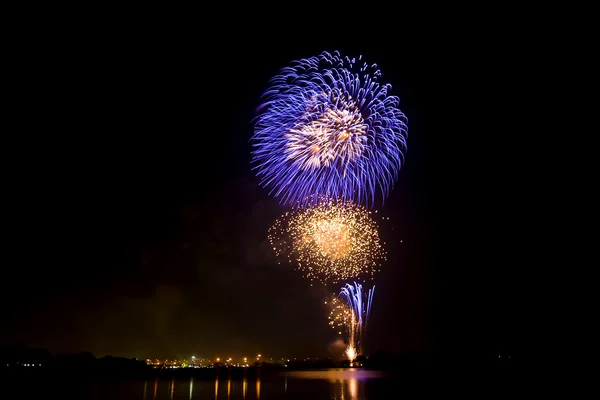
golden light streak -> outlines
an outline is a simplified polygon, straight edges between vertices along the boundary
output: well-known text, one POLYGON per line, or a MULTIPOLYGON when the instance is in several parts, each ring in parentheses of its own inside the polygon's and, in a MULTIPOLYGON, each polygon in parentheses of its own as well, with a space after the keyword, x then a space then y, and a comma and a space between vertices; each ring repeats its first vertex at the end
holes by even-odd
POLYGON ((349 387, 350 396, 350 400, 356 400, 359 398, 358 395, 358 380, 355 378, 351 378, 348 383, 349 387))
POLYGON ((349 345, 346 349, 346 354, 351 364, 356 357, 356 350, 353 345, 349 345))

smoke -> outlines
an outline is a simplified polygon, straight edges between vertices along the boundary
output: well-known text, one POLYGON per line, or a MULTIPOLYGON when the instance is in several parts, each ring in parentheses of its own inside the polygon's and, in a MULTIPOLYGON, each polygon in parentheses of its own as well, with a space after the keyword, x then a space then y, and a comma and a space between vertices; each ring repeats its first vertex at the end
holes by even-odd
POLYGON ((333 342, 331 342, 328 346, 328 351, 332 359, 333 360, 337 362, 341 361, 345 359, 346 359, 345 351, 346 345, 342 339, 338 339, 333 342))

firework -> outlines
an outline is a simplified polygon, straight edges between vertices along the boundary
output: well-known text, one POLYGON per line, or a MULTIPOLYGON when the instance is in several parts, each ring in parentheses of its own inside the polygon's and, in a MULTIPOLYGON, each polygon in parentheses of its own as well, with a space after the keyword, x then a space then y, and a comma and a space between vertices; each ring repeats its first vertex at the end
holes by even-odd
POLYGON ((370 208, 373 204, 377 193, 381 193, 383 201, 393 186, 404 160, 407 134, 407 119, 398 107, 400 98, 389 94, 392 85, 380 83, 381 73, 375 64, 369 65, 360 58, 341 57, 338 52, 331 53, 323 52, 318 56, 293 62, 290 66, 282 69, 271 81, 255 122, 252 159, 262 186, 267 187, 282 204, 299 204, 303 206, 309 202, 326 196, 334 198, 351 199, 370 208))
POLYGON ((307 279, 320 281, 326 284, 355 279, 372 279, 387 255, 380 241, 376 223, 372 216, 372 212, 349 201, 331 201, 321 202, 304 209, 287 212, 270 228, 268 238, 280 263, 282 261, 293 264, 307 279))
POLYGON ((351 309, 342 301, 335 295, 330 302, 326 302, 330 307, 329 320, 329 324, 332 328, 337 330, 338 334, 342 334, 342 330, 346 328, 351 318, 351 309))
POLYGON ((365 294, 362 289, 362 285, 355 282, 354 286, 347 284, 342 288, 339 296, 344 302, 346 306, 350 311, 350 318, 347 319, 346 325, 346 329, 348 337, 348 346, 346 352, 351 362, 357 354, 362 354, 362 346, 366 335, 368 319, 369 319, 371 306, 375 289, 375 285, 365 294))
POLYGON ((348 346, 345 351, 346 356, 347 356, 351 364, 355 358, 357 355, 356 348, 352 345, 348 345, 348 346))

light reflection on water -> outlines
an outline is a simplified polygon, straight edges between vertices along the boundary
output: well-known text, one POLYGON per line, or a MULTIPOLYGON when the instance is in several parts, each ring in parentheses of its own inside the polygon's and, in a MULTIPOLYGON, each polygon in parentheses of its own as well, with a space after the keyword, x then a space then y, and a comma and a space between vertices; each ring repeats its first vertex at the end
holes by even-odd
MULTIPOLYGON (((238 379, 225 376, 217 379, 211 377, 151 378, 138 380, 93 378, 85 379, 74 379, 65 386, 65 380, 61 383, 54 379, 35 385, 28 384, 22 389, 30 394, 29 398, 37 400, 62 397, 75 398, 83 400, 99 400, 103 399, 118 400, 194 400, 276 400, 280 399, 291 400, 367 400, 390 399, 390 393, 397 392, 399 382, 385 377, 384 373, 353 368, 351 369, 276 372, 255 376, 243 376, 238 379), (32 386, 38 387, 35 394, 30 391, 32 386)), ((24 398, 15 396, 6 398, 24 398)), ((5 398, 0 392, 0 398, 5 398)))
POLYGON ((330 398, 337 400, 359 400, 363 399, 367 400, 364 389, 366 381, 374 379, 384 378, 388 375, 381 371, 365 370, 353 368, 349 369, 336 369, 320 370, 298 371, 287 371, 283 373, 285 377, 284 383, 286 395, 287 393, 287 379, 306 380, 327 380, 330 384, 330 398))
MULTIPOLYGON (((215 400, 225 399, 260 400, 279 399, 303 399, 308 398, 312 400, 324 399, 333 400, 374 400, 385 397, 379 397, 373 393, 368 397, 365 387, 370 385, 372 381, 381 378, 386 378, 386 374, 382 372, 354 368, 348 369, 313 370, 305 371, 287 371, 280 374, 278 378, 261 381, 260 377, 249 379, 245 377, 241 381, 223 378, 212 381, 198 380, 191 378, 187 381, 165 380, 144 381, 140 389, 141 396, 136 398, 144 400, 179 399, 209 399, 213 396, 208 394, 211 389, 215 400), (153 394, 150 398, 147 388, 150 383, 154 385, 153 394), (254 382, 254 388, 249 388, 249 380, 254 382), (161 387, 167 387, 161 391, 161 387)), ((115 393, 114 399, 126 399, 115 393)))
POLYGON ((296 371, 287 371, 281 374, 289 378, 304 379, 316 379, 339 380, 349 381, 354 380, 365 380, 377 378, 383 378, 387 376, 386 372, 381 371, 367 370, 352 368, 349 369, 342 368, 338 369, 318 370, 296 371))

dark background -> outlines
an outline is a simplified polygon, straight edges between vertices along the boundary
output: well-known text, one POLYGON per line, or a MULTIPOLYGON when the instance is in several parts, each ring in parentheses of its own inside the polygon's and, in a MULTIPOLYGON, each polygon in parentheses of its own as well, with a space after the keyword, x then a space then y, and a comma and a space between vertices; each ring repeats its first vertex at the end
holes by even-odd
POLYGON ((525 151, 535 139, 526 110, 533 88, 527 83, 532 72, 525 62, 531 51, 482 25, 465 28, 428 23, 406 25, 400 20, 361 29, 357 35, 346 25, 327 26, 337 34, 324 34, 317 23, 300 31, 284 20, 230 21, 207 28, 208 16, 195 24, 150 24, 144 28, 98 24, 91 30, 83 22, 67 29, 55 26, 52 35, 36 34, 27 37, 28 46, 16 46, 8 127, 4 149, 4 250, 0 342, 20 341, 56 352, 81 352, 137 357, 244 356, 260 352, 266 357, 325 357, 336 335, 327 325, 323 290, 313 288, 296 272, 277 266, 266 240, 267 227, 285 210, 260 187, 249 166, 251 119, 271 76, 292 60, 335 50, 377 63, 409 120, 408 155, 395 187, 379 212, 391 219, 381 230, 391 256, 374 283, 377 287, 366 351, 382 349, 395 353, 494 360, 501 351, 518 355, 525 316, 527 226, 529 206, 526 193, 533 185, 525 151))

